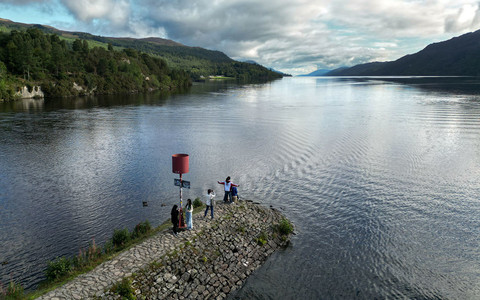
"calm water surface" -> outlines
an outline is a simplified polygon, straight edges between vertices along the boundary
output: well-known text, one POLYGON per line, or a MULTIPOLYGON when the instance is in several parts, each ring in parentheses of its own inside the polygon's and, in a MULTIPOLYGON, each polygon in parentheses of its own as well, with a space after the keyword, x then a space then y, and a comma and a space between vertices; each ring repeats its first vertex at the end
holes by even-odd
POLYGON ((72 99, 54 103, 37 100, 0 104, 0 282, 6 283, 13 279, 32 289, 42 279, 46 262, 62 255, 73 256, 93 240, 102 245, 116 228, 129 228, 146 219, 156 226, 168 218, 171 206, 178 201, 178 189, 172 184, 175 177, 171 172, 171 154, 189 153, 191 171, 183 177, 191 182, 192 188, 184 193, 185 198, 197 198, 209 187, 221 194, 221 187, 215 183, 229 175, 241 185, 240 196, 278 207, 295 223, 297 232, 290 247, 273 255, 231 299, 370 299, 375 298, 480 299, 480 83, 472 80, 405 78, 395 81, 376 78, 286 78, 269 84, 241 85, 223 83, 195 85, 188 94, 169 96, 158 95, 72 99), (142 201, 148 201, 148 207, 142 207, 142 201))

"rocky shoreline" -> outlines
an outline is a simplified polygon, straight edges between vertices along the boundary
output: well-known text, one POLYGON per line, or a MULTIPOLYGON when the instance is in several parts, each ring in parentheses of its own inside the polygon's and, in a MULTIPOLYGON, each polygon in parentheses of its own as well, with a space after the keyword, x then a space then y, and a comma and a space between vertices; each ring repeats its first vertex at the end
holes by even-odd
POLYGON ((44 295, 38 299, 125 299, 192 299, 225 299, 227 295, 241 287, 249 275, 263 263, 275 250, 288 245, 290 236, 281 232, 279 224, 287 222, 285 218, 277 209, 264 207, 257 203, 246 200, 231 204, 216 204, 215 209, 215 218, 204 217, 203 212, 193 215, 194 230, 184 231, 174 236, 171 229, 160 232, 153 237, 120 254, 115 258, 100 265, 92 271, 79 277, 59 288, 44 295))

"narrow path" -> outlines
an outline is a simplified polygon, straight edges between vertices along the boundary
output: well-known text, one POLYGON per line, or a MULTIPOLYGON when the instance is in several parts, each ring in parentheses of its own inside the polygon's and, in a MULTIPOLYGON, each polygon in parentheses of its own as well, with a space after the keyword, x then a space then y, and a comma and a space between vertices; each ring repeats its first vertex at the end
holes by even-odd
POLYGON ((55 300, 66 299, 89 299, 93 298, 120 299, 107 290, 125 277, 134 277, 135 292, 139 298, 154 299, 182 299, 186 298, 223 299, 231 292, 242 286, 247 277, 265 261, 267 257, 280 247, 284 246, 288 243, 286 237, 282 237, 277 233, 275 224, 278 224, 283 217, 279 211, 261 206, 251 201, 239 201, 238 204, 226 204, 220 203, 215 206, 215 219, 211 220, 209 214, 205 219, 203 212, 193 215, 194 230, 181 232, 175 237, 171 229, 167 229, 121 253, 111 260, 103 263, 90 272, 79 276, 72 281, 38 298, 55 300), (152 268, 152 261, 161 267, 152 268))
MULTIPOLYGON (((210 217, 204 218, 203 213, 193 214, 193 221, 194 229, 191 231, 182 231, 177 236, 173 236, 171 227, 121 253, 112 260, 104 262, 91 271, 79 276, 72 281, 36 299, 54 300, 67 299, 83 299, 101 296, 105 290, 113 285, 124 277, 129 277, 134 273, 148 266, 150 263, 159 259, 187 241, 191 241, 198 231, 211 223, 210 217)), ((215 217, 224 215, 226 205, 220 204, 215 206, 215 217)))

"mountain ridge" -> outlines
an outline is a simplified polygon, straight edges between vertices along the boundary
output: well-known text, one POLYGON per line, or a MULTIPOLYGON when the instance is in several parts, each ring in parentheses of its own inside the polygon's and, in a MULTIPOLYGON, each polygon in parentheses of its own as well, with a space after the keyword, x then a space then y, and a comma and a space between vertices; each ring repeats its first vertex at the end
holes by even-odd
POLYGON ((443 41, 430 44, 420 51, 416 53, 406 55, 394 61, 380 62, 371 62, 357 65, 344 69, 336 69, 326 74, 326 76, 480 76, 480 30, 468 33, 443 41))

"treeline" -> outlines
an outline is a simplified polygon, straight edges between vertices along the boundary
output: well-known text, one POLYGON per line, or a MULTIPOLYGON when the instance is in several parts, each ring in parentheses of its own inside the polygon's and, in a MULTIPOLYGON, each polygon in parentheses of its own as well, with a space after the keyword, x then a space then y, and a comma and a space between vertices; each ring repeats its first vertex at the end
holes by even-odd
POLYGON ((12 99, 21 86, 33 87, 39 84, 47 97, 58 97, 94 94, 130 93, 152 90, 172 90, 191 85, 191 80, 189 74, 181 70, 169 68, 165 60, 133 49, 125 49, 121 51, 114 50, 111 44, 107 49, 99 47, 90 48, 86 40, 77 39, 73 43, 69 43, 55 34, 46 34, 36 28, 30 28, 25 31, 12 31, 8 33, 0 33, 0 99, 12 99))
POLYGON ((118 47, 131 48, 154 55, 166 60, 169 66, 174 69, 185 70, 194 81, 212 75, 218 75, 235 78, 244 81, 270 80, 283 77, 282 75, 272 71, 260 65, 246 63, 233 60, 222 52, 210 50, 198 47, 190 47, 178 44, 168 40, 154 39, 111 38, 107 37, 95 36, 87 33, 74 33, 83 39, 92 40, 103 43, 107 43, 118 47), (154 41, 162 40, 158 42, 154 41))

